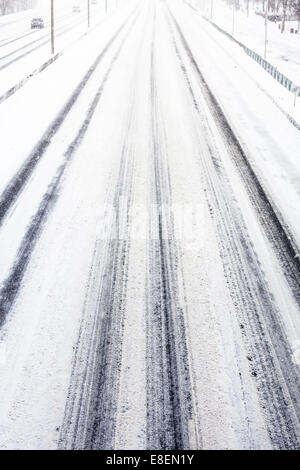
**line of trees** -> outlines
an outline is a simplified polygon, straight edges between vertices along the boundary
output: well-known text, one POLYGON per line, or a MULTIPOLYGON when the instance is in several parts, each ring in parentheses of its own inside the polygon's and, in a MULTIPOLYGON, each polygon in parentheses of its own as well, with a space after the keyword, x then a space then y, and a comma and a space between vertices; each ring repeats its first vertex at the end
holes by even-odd
POLYGON ((300 6, 300 0, 225 0, 227 4, 231 5, 234 4, 236 9, 240 9, 245 8, 245 6, 250 8, 251 3, 253 7, 262 11, 265 11, 266 6, 268 2, 268 8, 270 12, 277 13, 282 13, 282 15, 285 10, 290 15, 294 14, 299 10, 300 6))
POLYGON ((252 8, 253 8, 261 12, 262 16, 266 13, 266 8, 268 8, 268 15, 269 19, 276 18, 281 21, 281 28, 282 32, 284 32, 287 19, 298 19, 298 23, 300 23, 300 0, 224 0, 230 6, 234 5, 235 9, 246 9, 249 15, 250 4, 252 4, 252 8))
POLYGON ((287 19, 298 19, 298 25, 300 21, 300 0, 267 0, 256 0, 256 4, 262 3, 262 10, 264 13, 266 8, 268 4, 268 16, 274 14, 279 16, 281 23, 281 32, 284 32, 287 19))
POLYGON ((5 15, 7 14, 25 10, 31 8, 35 6, 37 2, 37 0, 0 0, 0 15, 5 15))

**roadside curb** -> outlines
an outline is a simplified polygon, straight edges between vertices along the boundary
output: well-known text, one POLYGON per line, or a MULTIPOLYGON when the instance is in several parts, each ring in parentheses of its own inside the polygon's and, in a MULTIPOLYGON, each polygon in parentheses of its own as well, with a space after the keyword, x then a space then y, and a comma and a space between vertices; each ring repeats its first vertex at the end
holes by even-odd
POLYGON ((22 87, 26 84, 28 80, 44 70, 55 61, 63 54, 63 50, 62 52, 57 53, 46 62, 36 69, 26 77, 23 79, 18 83, 11 88, 1 96, 0 97, 0 104, 11 96, 22 87))

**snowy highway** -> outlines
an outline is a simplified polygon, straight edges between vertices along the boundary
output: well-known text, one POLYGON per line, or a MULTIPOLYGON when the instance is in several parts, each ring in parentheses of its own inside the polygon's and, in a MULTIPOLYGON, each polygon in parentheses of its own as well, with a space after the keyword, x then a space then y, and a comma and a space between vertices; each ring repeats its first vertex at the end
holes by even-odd
MULTIPOLYGON (((62 14, 57 27, 57 37, 75 33, 64 54, 0 105, 0 449, 300 449, 300 167, 299 163, 300 133, 264 87, 264 70, 256 70, 248 58, 181 0, 129 0, 104 18, 98 5, 99 23, 83 36, 86 17, 62 14)), ((20 79, 41 63, 34 55, 49 45, 46 29, 31 34, 20 19, 15 37, 8 21, 5 30, 0 30, 0 94, 6 91, 17 66, 20 79)), ((31 16, 23 12, 24 22, 31 16)))
MULTIPOLYGON (((39 8, 28 13, 17 14, 14 21, 0 20, 0 71, 1 75, 0 92, 0 96, 9 86, 14 86, 20 80, 30 73, 39 65, 41 61, 46 60, 50 54, 50 20, 48 10, 39 8), (30 25, 32 17, 40 17, 44 18, 44 28, 38 29, 30 29, 30 25)), ((55 10, 55 51, 59 53, 78 40, 86 33, 87 19, 87 14, 84 9, 77 13, 72 12, 71 2, 67 5, 63 5, 55 10)), ((93 19, 92 26, 100 23, 105 18, 104 5, 102 1, 99 5, 92 5, 91 11, 93 15, 93 19)))

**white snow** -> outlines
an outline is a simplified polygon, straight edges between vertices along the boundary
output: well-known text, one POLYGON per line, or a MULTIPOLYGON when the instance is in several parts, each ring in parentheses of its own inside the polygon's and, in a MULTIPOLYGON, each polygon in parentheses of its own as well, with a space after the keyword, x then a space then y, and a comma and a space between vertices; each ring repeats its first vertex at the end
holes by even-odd
MULTIPOLYGON (((127 39, 128 24, 110 47, 64 121, 0 228, 0 285, 4 283, 15 261, 19 247, 45 192, 63 161, 65 152, 77 133, 118 49, 125 44, 103 87, 101 99, 86 133, 59 188, 59 195, 35 247, 18 296, 0 333, 0 449, 56 449, 64 412, 78 332, 94 312, 83 315, 96 246, 102 227, 101 210, 111 202, 125 142, 131 148, 133 161, 132 205, 149 208, 151 187, 150 102, 151 51, 153 46, 163 156, 168 165, 173 204, 202 207, 203 224, 196 224, 184 240, 179 219, 174 221, 178 262, 178 294, 187 334, 193 405, 196 411, 190 423, 190 438, 193 448, 272 448, 255 384, 250 375, 242 335, 226 283, 215 227, 207 205, 201 161, 209 155, 207 138, 201 126, 201 120, 192 108, 190 95, 178 63, 164 11, 168 4, 180 25, 202 74, 221 107, 261 182, 296 244, 300 247, 300 132, 287 117, 287 113, 300 124, 300 97, 294 108, 293 97, 239 47, 202 18, 203 11, 193 9, 179 0, 165 2, 128 0, 105 17, 103 1, 94 6, 91 31, 84 35, 87 29, 85 11, 75 18, 68 12, 73 1, 56 12, 61 25, 79 24, 72 31, 61 36, 57 44, 57 50, 65 53, 46 69, 33 77, 18 91, 0 105, 0 195, 28 156, 96 59, 120 26, 137 6, 140 14, 127 39), (129 117, 133 123, 128 132, 129 117)), ((141 449, 146 447, 146 392, 147 386, 145 325, 146 319, 148 254, 150 239, 132 235, 129 248, 127 297, 124 312, 124 331, 115 443, 117 449, 141 449)), ((220 135, 209 108, 199 90, 197 75, 189 63, 188 68, 206 124, 210 130, 209 139, 222 159, 224 170, 230 179, 233 198, 241 211, 244 222, 280 314, 280 320, 292 346, 300 339, 299 308, 283 275, 271 246, 260 225, 241 178, 220 135)), ((294 80, 300 77, 299 35, 292 46, 288 33, 280 37, 275 25, 271 25, 268 52, 271 61, 294 80)), ((6 54, 49 32, 49 27, 2 47, 5 38, 26 34, 32 10, 0 18, 0 68, 6 54)), ((0 95, 50 57, 49 44, 0 71, 0 95)), ((242 12, 237 15, 235 37, 261 53, 262 19, 252 12, 248 20, 242 12)), ((225 6, 214 12, 214 21, 228 29, 229 17, 225 6)), ((100 244, 98 261, 101 266, 105 243, 100 244)), ((136 215, 132 207, 129 216, 133 228, 136 215)), ((147 217, 146 234, 150 230, 147 217)))
MULTIPOLYGON (((36 11, 30 13, 26 12, 17 14, 17 24, 14 30, 14 35, 10 33, 12 27, 7 19, 7 25, 3 19, 0 31, 0 71, 1 75, 0 88, 0 96, 1 96, 23 79, 29 75, 36 69, 49 60, 51 56, 50 29, 50 16, 49 9, 45 10, 41 16, 40 8, 36 11), (45 28, 38 30, 30 30, 30 20, 36 16, 44 18, 45 28), (40 43, 32 43, 40 38, 40 43), (23 56, 19 60, 18 56, 23 56)), ((55 54, 63 51, 83 36, 88 30, 86 9, 82 9, 81 13, 72 13, 71 7, 58 4, 61 8, 55 8, 55 54)), ((90 28, 100 25, 106 18, 103 2, 98 2, 91 11, 91 19, 90 28)), ((115 8, 111 13, 115 14, 115 8)))
POLYGON ((177 17, 181 22, 185 34, 190 41, 191 46, 201 70, 211 89, 216 96, 231 124, 234 128, 245 150, 265 187, 287 223, 299 246, 300 236, 299 206, 300 184, 299 152, 300 146, 300 135, 298 129, 293 126, 281 110, 275 106, 274 102, 300 121, 300 105, 293 111, 293 95, 276 82, 269 74, 243 52, 240 47, 210 25, 198 14, 187 6, 175 0, 178 10, 177 17), (203 55, 199 44, 204 44, 207 54, 203 55))
MULTIPOLYGON (((224 0, 215 0, 213 10, 212 21, 230 34, 237 40, 241 42, 261 56, 264 57, 265 27, 265 20, 263 16, 255 14, 254 3, 250 2, 249 17, 246 10, 236 10, 233 17, 232 7, 227 4, 224 0)), ((267 30, 267 52, 266 59, 282 73, 300 86, 300 34, 291 33, 290 29, 298 29, 298 21, 287 21, 284 33, 279 28, 281 21, 276 22, 268 21, 267 30)), ((209 2, 200 2, 194 1, 195 7, 199 6, 201 10, 207 18, 211 19, 211 11, 209 7, 209 2)))

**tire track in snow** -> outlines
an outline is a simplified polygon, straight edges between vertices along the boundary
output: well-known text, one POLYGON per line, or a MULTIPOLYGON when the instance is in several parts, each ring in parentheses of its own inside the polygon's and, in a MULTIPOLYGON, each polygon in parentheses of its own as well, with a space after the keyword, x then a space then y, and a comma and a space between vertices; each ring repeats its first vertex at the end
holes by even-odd
POLYGON ((155 69, 155 27, 153 31, 151 61, 151 123, 152 135, 150 145, 152 159, 152 199, 155 209, 151 214, 150 225, 150 246, 148 274, 147 351, 147 445, 149 449, 187 449, 191 447, 190 436, 190 428, 193 418, 192 396, 185 329, 184 312, 178 298, 178 254, 176 246, 171 208, 172 201, 166 137, 163 120, 160 111, 155 69))
MULTIPOLYGON (((11 39, 7 38, 0 41, 0 48, 6 46, 19 40, 24 38, 25 37, 35 34, 40 31, 36 30, 28 32, 27 33, 21 36, 15 37, 14 35, 11 39), (1 43, 7 40, 7 42, 3 44, 1 43)), ((66 15, 60 18, 61 19, 56 20, 57 23, 62 22, 64 19, 69 18, 70 18, 70 15, 66 15)), ((50 23, 46 23, 46 28, 50 26, 50 23)))
POLYGON ((138 6, 130 14, 117 30, 103 49, 76 88, 72 95, 64 105, 56 117, 52 122, 21 167, 12 178, 0 196, 0 228, 9 210, 18 197, 41 159, 50 145, 53 138, 61 127, 74 105, 96 70, 101 61, 120 34, 135 14, 138 6))
MULTIPOLYGON (((134 108, 131 108, 126 140, 122 152, 121 165, 113 198, 117 216, 116 224, 112 224, 109 240, 104 242, 97 241, 82 323, 74 361, 71 382, 60 440, 60 448, 83 449, 113 449, 117 419, 119 384, 122 360, 122 346, 126 304, 130 242, 130 211, 134 174, 134 143, 136 139, 133 123, 134 108), (124 239, 119 237, 120 224, 125 235, 124 239), (125 201, 120 209, 119 203, 124 197, 125 201)), ((177 257, 171 218, 170 214, 155 213, 149 222, 152 226, 150 236, 157 232, 158 240, 150 243, 147 283, 148 294, 147 317, 147 446, 152 449, 190 448, 190 427, 192 419, 192 404, 183 312, 177 298, 177 257)), ((152 99, 152 136, 150 146, 152 162, 152 198, 156 205, 170 203, 170 183, 166 159, 160 147, 166 142, 161 121, 158 116, 158 102, 152 55, 151 95, 152 99)))
POLYGON ((121 154, 121 160, 115 190, 111 188, 112 196, 107 198, 112 200, 115 216, 111 220, 108 236, 105 241, 97 240, 94 252, 94 258, 84 310, 83 318, 74 358, 70 388, 67 400, 65 414, 60 436, 60 448, 75 449, 113 449, 117 414, 119 380, 121 365, 122 341, 127 290, 128 268, 128 258, 130 246, 130 208, 132 200, 132 193, 134 170, 135 146, 135 121, 134 104, 130 108, 126 133, 121 154))
MULTIPOLYGON (((141 184, 139 168, 141 162, 136 160, 140 150, 137 137, 140 121, 140 113, 144 113, 144 107, 140 106, 139 97, 145 93, 140 76, 146 74, 142 69, 149 59, 145 58, 144 43, 148 51, 147 38, 149 34, 149 25, 142 29, 143 38, 135 42, 138 46, 132 74, 132 85, 128 100, 130 104, 121 153, 121 160, 115 184, 111 184, 107 198, 108 207, 114 206, 116 217, 111 219, 105 236, 97 239, 94 254, 87 294, 73 366, 69 393, 66 403, 65 415, 60 438, 60 447, 70 449, 115 449, 117 445, 124 445, 125 430, 117 427, 125 424, 122 420, 128 412, 135 428, 136 436, 144 433, 144 420, 132 415, 134 408, 130 407, 132 390, 122 389, 121 379, 122 371, 126 376, 126 381, 135 378, 134 365, 129 358, 131 349, 124 335, 132 320, 132 312, 128 312, 131 294, 129 290, 133 281, 129 271, 135 269, 137 243, 131 237, 137 186, 141 184)), ((139 334, 145 335, 145 331, 131 329, 131 341, 139 334)), ((147 160, 147 154, 140 158, 147 160)), ((138 358, 143 361, 143 353, 138 358)), ((147 391, 137 390, 142 394, 147 391)), ((130 333, 127 331, 129 341, 130 333)))
MULTIPOLYGON (((12 64, 25 57, 36 50, 50 42, 49 34, 47 34, 38 39, 34 40, 27 44, 22 46, 19 48, 3 56, 0 56, 0 64, 4 60, 18 53, 34 44, 39 43, 38 45, 23 53, 2 65, 0 65, 0 71, 6 68, 12 64), (44 38, 49 38, 44 41, 40 43, 44 38)), ((57 33, 55 37, 57 38, 70 31, 79 25, 83 23, 83 21, 77 22, 70 26, 63 26, 57 29, 57 33)))
MULTIPOLYGON (((272 243, 275 249, 276 254, 284 271, 293 292, 300 305, 300 251, 293 239, 280 213, 277 211, 274 203, 263 187, 248 160, 247 156, 237 138, 220 106, 205 80, 199 68, 190 48, 176 19, 169 10, 177 29, 188 57, 198 77, 206 100, 209 105, 220 132, 231 151, 236 165, 244 181, 248 193, 260 219, 261 223, 268 238, 272 243)), ((192 95, 193 92, 189 83, 189 87, 192 95)), ((193 95, 194 103, 195 99, 193 95)))
MULTIPOLYGON (((292 361, 292 353, 288 340, 279 320, 280 315, 274 302, 255 252, 252 248, 241 214, 232 201, 230 186, 223 173, 221 160, 214 147, 210 145, 210 161, 204 158, 202 162, 207 181, 207 198, 209 206, 213 208, 221 255, 223 259, 224 272, 229 290, 234 303, 248 354, 249 366, 257 388, 269 433, 273 446, 279 449, 298 449, 300 444, 299 425, 299 407, 300 401, 299 373, 292 361)), ((181 46, 199 79, 198 81, 201 94, 208 103, 220 133, 243 178, 251 200, 259 214, 261 223, 269 235, 276 251, 282 249, 282 255, 286 260, 283 271, 291 277, 290 285, 296 298, 299 287, 297 280, 299 273, 296 268, 298 263, 292 255, 294 251, 266 195, 261 187, 224 115, 208 87, 198 67, 177 21, 168 8, 169 17, 174 27, 171 32, 180 67, 192 98, 196 113, 201 116, 201 125, 207 122, 197 98, 197 93, 193 89, 187 68, 175 37, 174 30, 177 31, 181 46)), ((207 140, 211 139, 210 132, 206 132, 207 140)))
MULTIPOLYGON (((59 195, 60 184, 65 174, 67 169, 83 139, 86 133, 102 95, 106 83, 112 70, 114 64, 119 56, 126 41, 124 39, 111 61, 108 69, 91 103, 78 133, 73 141, 72 141, 64 155, 64 160, 58 169, 56 174, 49 185, 40 203, 39 207, 28 228, 21 242, 17 255, 16 260, 9 275, 2 285, 0 292, 0 327, 2 327, 11 308, 18 294, 25 273, 33 251, 39 237, 53 206, 59 195)), ((125 39, 127 39, 137 19, 137 16, 132 23, 128 31, 125 39)))

